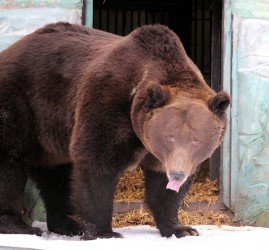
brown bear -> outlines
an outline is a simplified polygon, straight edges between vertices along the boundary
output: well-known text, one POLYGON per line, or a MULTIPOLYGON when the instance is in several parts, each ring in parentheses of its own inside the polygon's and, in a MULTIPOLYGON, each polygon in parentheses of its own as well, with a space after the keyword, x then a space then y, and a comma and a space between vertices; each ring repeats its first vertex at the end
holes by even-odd
POLYGON ((0 54, 0 233, 42 234, 39 229, 28 226, 22 222, 21 217, 24 213, 23 200, 23 192, 27 178, 31 177, 37 184, 46 207, 48 229, 52 232, 68 235, 83 234, 83 239, 121 237, 121 235, 112 231, 113 198, 117 183, 122 173, 140 164, 144 170, 145 180, 145 201, 152 213, 161 235, 168 237, 174 235, 179 238, 188 235, 198 235, 197 231, 193 228, 181 225, 178 218, 178 209, 191 183, 198 165, 210 156, 223 140, 227 122, 225 111, 230 102, 230 96, 223 91, 216 94, 205 82, 200 72, 186 54, 178 36, 166 27, 161 25, 144 26, 123 37, 101 31, 67 23, 57 23, 48 25, 23 38, 0 54))

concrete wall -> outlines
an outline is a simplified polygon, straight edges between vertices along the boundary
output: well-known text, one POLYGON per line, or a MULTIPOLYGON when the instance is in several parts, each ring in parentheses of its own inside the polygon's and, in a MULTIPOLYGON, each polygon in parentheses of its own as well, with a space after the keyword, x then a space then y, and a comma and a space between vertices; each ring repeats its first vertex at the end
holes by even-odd
POLYGON ((267 219, 269 207, 269 0, 226 0, 224 6, 224 49, 223 80, 224 86, 232 93, 232 105, 230 115, 231 121, 228 135, 224 144, 224 161, 223 168, 224 190, 224 203, 235 211, 235 220, 241 221, 245 224, 251 224, 263 226, 269 226, 267 219))
POLYGON ((0 0, 0 51, 4 49, 25 35, 29 33, 46 24, 59 21, 67 21, 73 23, 81 23, 81 18, 82 0, 0 0))

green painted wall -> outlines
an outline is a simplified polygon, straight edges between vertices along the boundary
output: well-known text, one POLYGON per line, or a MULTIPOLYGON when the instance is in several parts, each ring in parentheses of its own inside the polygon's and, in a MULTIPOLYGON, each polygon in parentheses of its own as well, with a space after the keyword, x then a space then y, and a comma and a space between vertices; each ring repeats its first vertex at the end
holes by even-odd
POLYGON ((232 10, 234 15, 248 19, 269 19, 269 1, 267 0, 232 0, 232 10))
POLYGON ((269 219, 267 209, 269 212, 269 48, 269 0, 226 0, 224 4, 224 45, 223 82, 226 87, 232 94, 232 103, 230 115, 230 127, 228 137, 224 143, 223 178, 223 196, 225 204, 230 207, 235 213, 235 220, 243 222, 245 224, 252 224, 260 226, 268 226, 269 219))
POLYGON ((237 49, 237 62, 238 100, 238 133, 239 153, 238 190, 236 203, 238 204, 236 208, 236 218, 245 222, 252 222, 256 216, 265 210, 269 209, 269 52, 268 48, 269 40, 269 21, 253 19, 245 19, 240 23, 239 32, 239 39, 237 49))
POLYGON ((11 9, 16 8, 43 7, 54 7, 61 8, 76 9, 74 8, 81 9, 82 7, 82 0, 0 0, 0 4, 1 8, 9 8, 7 9, 13 8, 11 9))
POLYGON ((87 0, 86 18, 85 26, 86 25, 88 27, 93 27, 93 0, 87 0))
POLYGON ((55 22, 60 21, 66 21, 72 23, 81 23, 82 4, 82 0, 0 0, 0 51, 6 48, 10 45, 27 34, 30 33, 46 24, 55 22))

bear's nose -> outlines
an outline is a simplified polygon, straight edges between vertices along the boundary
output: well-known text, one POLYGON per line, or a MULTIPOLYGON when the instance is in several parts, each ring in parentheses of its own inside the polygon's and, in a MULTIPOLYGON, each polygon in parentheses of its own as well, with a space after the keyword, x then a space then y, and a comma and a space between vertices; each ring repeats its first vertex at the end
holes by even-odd
POLYGON ((177 181, 182 181, 184 179, 185 175, 183 171, 180 171, 176 172, 170 172, 170 174, 169 174, 172 180, 177 181))

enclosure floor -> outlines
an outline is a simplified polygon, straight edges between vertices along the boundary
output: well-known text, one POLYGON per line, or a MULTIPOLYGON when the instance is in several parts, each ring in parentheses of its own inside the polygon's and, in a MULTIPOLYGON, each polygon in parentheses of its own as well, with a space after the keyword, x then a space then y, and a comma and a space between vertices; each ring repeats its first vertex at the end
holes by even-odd
MULTIPOLYGON (((233 222, 233 214, 227 209, 225 209, 219 200, 219 183, 216 181, 212 181, 207 177, 199 178, 195 181, 190 190, 188 195, 183 203, 183 209, 180 209, 179 216, 181 223, 185 225, 231 225, 235 226, 240 224, 233 222)), ((149 225, 153 226, 155 225, 151 214, 142 204, 144 197, 144 183, 142 169, 137 169, 136 171, 123 175, 118 185, 115 198, 115 202, 123 206, 125 204, 135 202, 139 209, 127 209, 127 213, 123 208, 122 213, 118 207, 116 214, 114 212, 113 221, 113 227, 120 227, 138 225, 149 225), (141 203, 141 206, 137 205, 141 203)))

